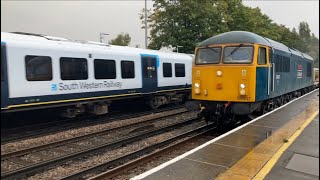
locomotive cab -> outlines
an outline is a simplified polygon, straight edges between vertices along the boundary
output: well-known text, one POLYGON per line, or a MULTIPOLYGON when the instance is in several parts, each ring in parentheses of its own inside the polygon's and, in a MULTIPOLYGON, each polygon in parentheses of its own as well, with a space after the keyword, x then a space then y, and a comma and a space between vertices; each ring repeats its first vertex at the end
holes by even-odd
POLYGON ((248 115, 254 112, 260 113, 264 113, 272 110, 291 100, 294 96, 298 96, 311 90, 313 85, 312 74, 313 59, 306 54, 290 48, 282 44, 272 40, 250 32, 240 31, 233 31, 214 36, 204 41, 197 46, 195 52, 195 59, 192 72, 192 99, 200 101, 201 115, 207 119, 223 117, 233 118, 237 115, 248 115))
POLYGON ((270 84, 260 82, 268 82, 267 79, 272 69, 272 64, 269 60, 269 53, 272 53, 272 49, 267 46, 259 44, 248 44, 240 43, 238 44, 223 44, 201 48, 197 48, 195 63, 193 69, 193 74, 192 99, 201 100, 201 104, 209 111, 219 113, 221 111, 239 115, 248 114, 256 110, 260 103, 256 101, 256 96, 257 84, 260 91, 268 91, 270 84), (230 108, 226 108, 226 106, 230 106, 230 108))
POLYGON ((193 68, 193 92, 192 90, 193 99, 213 101, 227 101, 250 102, 255 102, 256 92, 256 74, 257 68, 267 68, 272 66, 269 60, 269 47, 257 44, 222 44, 220 45, 197 48, 195 62, 193 68))

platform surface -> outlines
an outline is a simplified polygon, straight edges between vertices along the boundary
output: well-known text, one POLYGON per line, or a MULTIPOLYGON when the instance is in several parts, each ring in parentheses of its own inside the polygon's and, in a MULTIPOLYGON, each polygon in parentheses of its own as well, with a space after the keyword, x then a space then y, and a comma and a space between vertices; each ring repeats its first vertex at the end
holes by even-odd
POLYGON ((303 131, 299 136, 289 147, 282 155, 275 165, 268 174, 265 179, 270 179, 268 180, 277 179, 289 180, 302 179, 300 180, 306 179, 310 179, 319 180, 319 113, 313 120, 303 131))
MULTIPOLYGON (((273 134, 277 134, 287 124, 294 122, 296 126, 283 133, 287 136, 293 131, 298 128, 299 123, 303 122, 316 111, 319 107, 318 95, 320 91, 316 90, 278 109, 244 125, 239 127, 234 130, 203 145, 172 160, 131 179, 134 180, 140 179, 149 180, 207 180, 211 180, 228 171, 237 163, 242 159, 258 145, 262 142, 270 139, 275 142, 277 138, 274 139, 273 134)), ((312 131, 312 134, 306 133, 300 137, 287 153, 281 160, 284 162, 294 153, 309 154, 313 157, 319 157, 319 144, 317 144, 319 139, 319 119, 315 119, 304 131, 312 131), (298 143, 307 143, 309 148, 306 145, 298 143)), ((246 163, 244 170, 249 172, 240 172, 239 175, 245 179, 252 179, 255 173, 252 171, 258 171, 259 163, 259 158, 251 163, 246 163)), ((279 174, 283 174, 284 170, 288 171, 294 171, 286 168, 284 164, 279 161, 279 165, 278 163, 266 178, 271 179, 278 179, 279 174)), ((266 163, 261 161, 261 166, 266 163)), ((314 178, 317 176, 311 175, 309 176, 314 178)), ((265 156, 262 152, 260 156, 265 156)))

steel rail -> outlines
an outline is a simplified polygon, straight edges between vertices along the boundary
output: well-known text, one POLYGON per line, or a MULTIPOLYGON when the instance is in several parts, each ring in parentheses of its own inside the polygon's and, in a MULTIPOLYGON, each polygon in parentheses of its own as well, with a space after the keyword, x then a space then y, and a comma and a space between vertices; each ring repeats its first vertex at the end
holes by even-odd
POLYGON ((91 138, 99 136, 102 136, 113 131, 115 131, 141 125, 152 123, 168 117, 182 114, 188 112, 187 110, 179 112, 172 114, 166 115, 164 116, 151 119, 134 123, 129 124, 122 126, 107 129, 92 133, 78 136, 73 138, 63 140, 45 144, 32 147, 33 148, 28 148, 16 151, 1 154, 1 160, 5 160, 11 157, 21 156, 27 154, 32 153, 30 152, 45 150, 50 148, 51 149, 55 147, 64 145, 91 138))
POLYGON ((100 174, 89 179, 95 180, 100 179, 106 179, 114 177, 114 176, 119 175, 128 170, 138 166, 140 164, 151 160, 155 158, 164 154, 165 153, 184 145, 186 143, 197 138, 216 128, 212 125, 205 125, 189 131, 156 144, 147 147, 128 154, 107 162, 81 171, 62 178, 63 180, 76 179, 80 179, 87 174, 97 172, 107 168, 111 166, 116 166, 122 162, 126 161, 133 160, 129 162, 124 164, 113 169, 100 174), (173 143, 184 138, 188 138, 184 140, 179 142, 173 143), (140 158, 138 157, 143 155, 147 155, 140 158), (137 157, 138 159, 131 160, 137 157), (167 145, 171 146, 163 147, 167 145), (163 149, 156 150, 160 148, 163 149), (171 143, 175 144, 170 145, 171 143))
POLYGON ((113 148, 126 144, 132 143, 139 140, 166 132, 172 129, 179 127, 199 121, 197 118, 192 118, 181 121, 162 127, 157 128, 153 130, 147 131, 140 134, 127 137, 116 140, 112 142, 110 142, 92 147, 88 147, 87 149, 80 150, 76 152, 63 155, 59 157, 54 158, 27 166, 11 171, 6 171, 8 172, 1 173, 1 179, 10 178, 16 178, 25 175, 29 175, 33 173, 47 168, 55 165, 63 163, 67 161, 85 156, 94 153, 104 150, 113 148))
POLYGON ((48 135, 55 133, 60 132, 71 129, 76 128, 95 125, 101 123, 108 122, 112 122, 118 120, 122 120, 130 118, 133 118, 141 116, 145 116, 150 114, 159 113, 176 109, 183 108, 183 106, 175 106, 173 107, 168 107, 149 111, 145 112, 133 113, 113 117, 109 115, 98 115, 79 117, 57 121, 50 122, 27 126, 5 130, 1 130, 1 145, 12 142, 25 139, 48 135), (63 123, 59 128, 42 130, 29 134, 24 133, 23 135, 18 136, 14 136, 13 132, 24 132, 24 130, 28 129, 27 133, 28 132, 32 132, 35 128, 35 130, 39 130, 40 128, 44 128, 52 126, 58 126, 56 125, 60 123, 63 123), (68 123, 72 123, 72 125, 68 126, 62 126, 68 123))

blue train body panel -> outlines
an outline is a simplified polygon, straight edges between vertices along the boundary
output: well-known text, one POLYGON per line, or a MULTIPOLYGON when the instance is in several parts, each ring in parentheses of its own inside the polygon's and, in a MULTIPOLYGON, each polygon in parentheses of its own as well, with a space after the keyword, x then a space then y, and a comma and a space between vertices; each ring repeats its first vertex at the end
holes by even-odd
POLYGON ((257 67, 256 72, 256 101, 262 101, 295 91, 303 88, 308 87, 313 85, 313 64, 312 60, 302 56, 298 56, 278 49, 274 49, 274 52, 272 62, 275 66, 275 73, 273 76, 273 70, 266 67, 257 67), (286 65, 290 67, 287 72, 276 71, 281 67, 286 65), (268 71, 270 71, 270 78, 274 78, 274 83, 272 83, 272 79, 270 79, 270 83, 268 86, 268 71), (289 64, 284 64, 284 58, 289 58, 289 64), (268 94, 268 88, 270 86, 269 96, 268 94))

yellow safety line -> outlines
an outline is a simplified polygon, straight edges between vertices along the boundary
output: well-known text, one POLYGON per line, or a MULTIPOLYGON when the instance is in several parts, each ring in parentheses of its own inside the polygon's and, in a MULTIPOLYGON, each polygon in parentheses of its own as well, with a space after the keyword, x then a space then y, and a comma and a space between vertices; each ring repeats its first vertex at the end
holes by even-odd
MULTIPOLYGON (((309 121, 313 119, 319 112, 318 108, 319 106, 318 102, 315 101, 308 106, 305 111, 302 112, 279 129, 275 131, 272 135, 255 147, 242 158, 230 167, 224 172, 219 175, 216 179, 221 180, 238 179, 242 179, 246 180, 255 178, 258 179, 257 175, 271 159, 279 150, 284 144, 289 145, 283 142, 292 136, 296 131, 304 125, 303 127, 305 127, 304 123, 309 121)), ((290 141, 294 141, 291 138, 290 141)))
POLYGON ((283 144, 279 149, 271 158, 256 175, 253 179, 254 180, 260 180, 264 179, 267 174, 268 174, 279 159, 281 156, 286 150, 295 140, 303 131, 311 122, 314 118, 319 112, 320 111, 316 111, 313 115, 304 122, 302 126, 301 125, 288 140, 288 142, 283 144))

